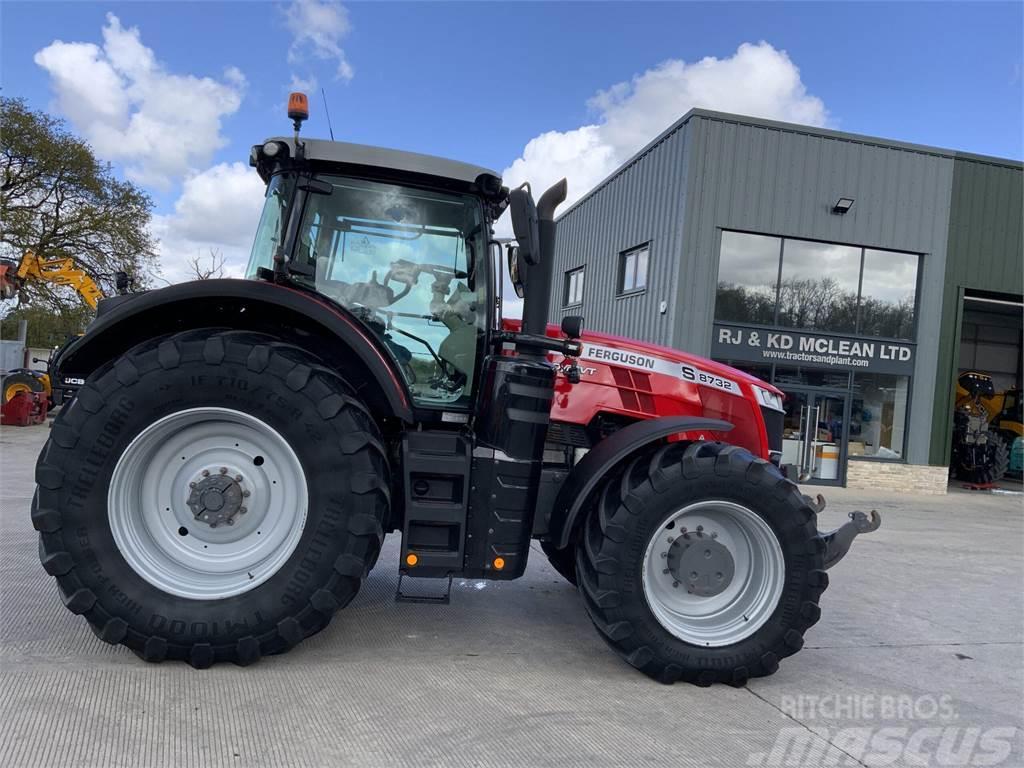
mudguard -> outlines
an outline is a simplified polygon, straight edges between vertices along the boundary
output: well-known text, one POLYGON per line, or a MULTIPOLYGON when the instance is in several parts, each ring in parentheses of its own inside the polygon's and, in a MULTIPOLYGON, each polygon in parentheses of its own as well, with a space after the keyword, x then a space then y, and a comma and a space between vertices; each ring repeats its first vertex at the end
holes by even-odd
POLYGON ((333 337, 356 356, 379 387, 393 416, 409 422, 413 419, 410 395, 382 344, 342 307, 317 294, 292 287, 256 280, 215 279, 184 283, 142 293, 103 305, 87 332, 59 351, 53 361, 53 370, 59 373, 57 384, 77 385, 100 365, 139 343, 160 334, 207 326, 255 328, 255 317, 271 318, 274 326, 290 331, 309 332, 312 327, 325 337, 333 337))
POLYGON ((675 434, 701 432, 724 432, 732 429, 733 425, 726 421, 690 416, 675 416, 646 420, 631 424, 619 430, 600 442, 577 463, 559 492, 552 510, 547 536, 557 548, 562 549, 568 546, 578 516, 588 498, 605 475, 630 455, 645 446, 675 434))

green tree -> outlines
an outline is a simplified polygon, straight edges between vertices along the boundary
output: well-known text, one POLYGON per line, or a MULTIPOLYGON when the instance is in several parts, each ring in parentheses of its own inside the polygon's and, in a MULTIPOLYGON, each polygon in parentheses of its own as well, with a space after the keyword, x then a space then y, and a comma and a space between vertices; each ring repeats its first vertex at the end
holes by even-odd
MULTIPOLYGON (((98 161, 89 145, 69 132, 64 122, 42 112, 29 109, 23 99, 0 97, 0 255, 16 262, 26 250, 32 250, 42 258, 72 258, 77 266, 87 271, 109 296, 114 291, 114 273, 121 270, 131 275, 137 288, 148 285, 155 268, 154 244, 148 229, 153 204, 146 193, 131 183, 116 179, 109 164, 98 161)), ((27 283, 18 298, 18 303, 45 307, 59 314, 81 304, 73 290, 36 280, 27 283)))
POLYGON ((69 337, 82 333, 93 316, 92 310, 82 302, 77 306, 72 306, 59 313, 55 313, 50 307, 43 305, 34 306, 24 305, 13 309, 0 319, 0 339, 17 339, 19 321, 27 320, 27 347, 52 348, 60 345, 69 337))

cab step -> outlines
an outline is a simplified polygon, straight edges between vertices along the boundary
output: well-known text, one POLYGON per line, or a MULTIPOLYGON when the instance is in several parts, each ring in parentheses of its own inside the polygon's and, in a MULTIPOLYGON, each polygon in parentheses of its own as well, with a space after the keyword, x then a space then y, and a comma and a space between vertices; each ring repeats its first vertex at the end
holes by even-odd
POLYGON ((446 585, 438 584, 445 579, 429 578, 415 578, 400 572, 395 597, 395 602, 404 603, 420 603, 446 605, 450 603, 450 599, 452 580, 452 574, 447 575, 446 585), (410 592, 403 592, 403 583, 413 582, 415 586, 414 590, 410 592), (427 590, 421 588, 426 586, 425 582, 429 582, 443 589, 427 590))

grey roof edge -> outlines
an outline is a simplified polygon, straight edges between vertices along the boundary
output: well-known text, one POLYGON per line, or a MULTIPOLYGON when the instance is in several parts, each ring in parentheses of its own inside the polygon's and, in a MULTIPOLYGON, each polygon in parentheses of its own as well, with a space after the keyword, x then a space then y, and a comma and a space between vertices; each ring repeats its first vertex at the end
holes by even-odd
MULTIPOLYGON (((351 143, 309 138, 302 138, 307 158, 311 160, 385 168, 472 183, 483 173, 501 178, 501 174, 483 167, 435 156, 405 151, 351 143)), ((286 143, 294 152, 294 137, 278 136, 266 140, 286 143)))
POLYGON ((897 149, 949 158, 1001 166, 1024 171, 1024 162, 1015 160, 887 139, 866 135, 742 115, 699 108, 692 108, 614 170, 568 208, 559 214, 558 219, 566 216, 693 119, 699 118, 772 129, 793 133, 829 138, 885 148, 897 149))

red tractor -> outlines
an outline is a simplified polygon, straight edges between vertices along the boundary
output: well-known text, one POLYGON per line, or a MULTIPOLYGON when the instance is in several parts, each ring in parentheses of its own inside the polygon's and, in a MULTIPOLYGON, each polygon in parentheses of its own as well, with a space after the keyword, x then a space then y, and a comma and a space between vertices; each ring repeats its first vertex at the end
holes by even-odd
POLYGON ((509 191, 496 173, 470 165, 411 153, 298 137, 304 110, 296 108, 294 135, 252 147, 251 162, 268 187, 246 280, 206 280, 104 300, 88 332, 60 351, 53 368, 66 400, 38 462, 32 513, 44 568, 57 580, 64 603, 108 643, 123 644, 148 661, 179 659, 201 668, 223 661, 245 664, 288 649, 320 630, 351 600, 377 559, 386 532, 401 534, 398 599, 447 599, 452 577, 511 580, 523 575, 534 538, 563 576, 577 586, 599 633, 623 659, 657 680, 734 684, 776 671, 779 660, 801 649, 804 632, 818 620, 828 567, 844 555, 856 533, 877 528, 878 518, 857 513, 838 530, 819 534, 815 518, 821 507, 779 471, 783 395, 772 386, 728 367, 673 350, 581 331, 581 317, 548 326, 556 207, 566 195, 564 179, 534 203, 528 186, 509 191), (522 323, 500 318, 501 248, 492 238, 492 224, 509 207, 518 245, 508 253, 512 281, 525 300, 522 323))

